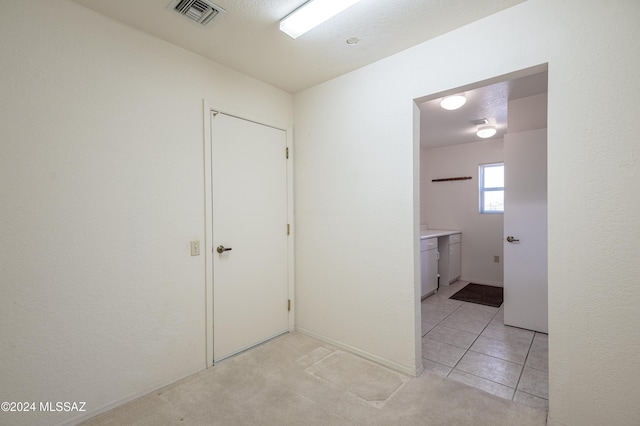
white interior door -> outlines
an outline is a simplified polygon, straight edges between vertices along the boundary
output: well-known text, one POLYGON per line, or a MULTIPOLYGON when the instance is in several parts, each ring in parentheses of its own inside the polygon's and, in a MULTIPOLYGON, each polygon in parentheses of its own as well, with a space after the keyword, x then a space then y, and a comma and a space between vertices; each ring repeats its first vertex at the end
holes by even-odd
POLYGON ((215 362, 288 331, 287 232, 286 131, 221 113, 212 113, 211 128, 212 151, 213 267, 213 354, 215 362), (220 253, 215 249, 220 246, 230 250, 220 253))
POLYGON ((548 274, 547 243, 547 148, 546 129, 504 135, 505 186, 504 235, 504 324, 542 332, 548 332, 548 312, 547 289, 548 274), (515 239, 511 242, 506 240, 515 239))

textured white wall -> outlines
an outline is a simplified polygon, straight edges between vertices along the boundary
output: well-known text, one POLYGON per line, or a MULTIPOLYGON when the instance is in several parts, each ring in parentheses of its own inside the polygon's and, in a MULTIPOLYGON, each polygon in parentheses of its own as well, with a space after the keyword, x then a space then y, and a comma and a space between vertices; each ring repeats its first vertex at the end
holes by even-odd
POLYGON ((421 221, 434 229, 462 229, 462 279, 478 283, 502 286, 504 281, 503 268, 503 214, 479 214, 478 173, 478 165, 503 161, 503 139, 496 140, 481 140, 471 144, 464 144, 448 147, 421 149, 421 160, 424 164, 425 172, 421 185, 421 190, 425 203, 421 221), (471 180, 448 182, 430 182, 434 179, 458 176, 472 176, 471 180), (500 263, 494 263, 494 256, 500 256, 500 263))
POLYGON ((366 355, 408 372, 416 372, 414 328, 415 330, 414 249, 419 249, 412 238, 413 231, 404 227, 418 222, 419 210, 414 210, 414 194, 411 188, 419 185, 419 164, 414 162, 414 145, 400 142, 413 140, 413 98, 391 87, 379 87, 375 90, 361 91, 365 87, 374 87, 386 78, 375 72, 361 72, 351 74, 304 92, 294 105, 301 113, 295 117, 294 141, 296 153, 295 173, 296 177, 296 281, 301 280, 303 285, 296 285, 296 326, 303 331, 350 347, 366 355), (393 99, 392 103, 403 107, 390 110, 380 104, 380 98, 393 99))
MULTIPOLYGON (((86 401, 89 412, 205 368, 204 256, 189 257, 189 240, 204 240, 204 179, 202 99, 286 125, 292 124, 292 96, 64 0, 0 1, 0 146, 0 281, 0 401, 86 401)), ((1 424, 54 424, 72 417, 78 413, 0 414, 1 424)))
POLYGON ((545 128, 549 125, 547 117, 548 111, 547 105, 548 103, 548 95, 545 93, 537 95, 509 101, 508 106, 508 133, 515 133, 545 128))
POLYGON ((634 0, 606 2, 531 0, 354 72, 297 94, 294 98, 296 130, 297 286, 298 326, 408 368, 414 367, 419 332, 414 316, 418 315, 414 289, 420 279, 415 267, 418 217, 412 204, 419 187, 419 169, 414 165, 413 99, 549 62, 549 312, 550 334, 550 423, 558 425, 635 425, 640 417, 637 385, 640 377, 639 350, 640 298, 638 248, 640 237, 640 185, 637 104, 640 93, 637 76, 640 69, 640 3, 634 0))

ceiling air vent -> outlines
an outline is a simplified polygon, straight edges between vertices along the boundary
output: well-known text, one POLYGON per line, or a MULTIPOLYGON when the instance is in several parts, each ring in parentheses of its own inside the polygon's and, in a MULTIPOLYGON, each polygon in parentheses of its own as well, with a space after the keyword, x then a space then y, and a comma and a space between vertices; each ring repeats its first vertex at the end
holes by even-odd
POLYGON ((473 125, 477 125, 475 126, 486 124, 490 123, 488 122, 490 121, 486 118, 481 118, 483 119, 479 119, 468 121, 473 125))
POLYGON ((167 8, 172 10, 202 26, 206 26, 212 22, 216 17, 226 12, 225 10, 211 2, 206 0, 172 0, 167 8))

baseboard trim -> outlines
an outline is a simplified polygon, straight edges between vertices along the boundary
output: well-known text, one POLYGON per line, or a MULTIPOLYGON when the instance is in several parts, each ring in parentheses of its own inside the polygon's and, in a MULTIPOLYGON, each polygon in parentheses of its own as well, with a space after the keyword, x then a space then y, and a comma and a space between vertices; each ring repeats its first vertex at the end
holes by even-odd
POLYGON ((206 365, 204 366, 200 365, 198 368, 193 367, 170 378, 161 381, 142 390, 143 391, 136 392, 114 402, 108 403, 77 417, 58 423, 57 426, 67 426, 76 425, 127 403, 133 400, 156 391, 180 380, 207 369, 206 365))
POLYGON ((297 327, 296 331, 332 345, 379 364, 401 373, 414 377, 420 376, 425 367, 423 367, 417 371, 379 356, 373 354, 355 347, 303 328, 297 327))

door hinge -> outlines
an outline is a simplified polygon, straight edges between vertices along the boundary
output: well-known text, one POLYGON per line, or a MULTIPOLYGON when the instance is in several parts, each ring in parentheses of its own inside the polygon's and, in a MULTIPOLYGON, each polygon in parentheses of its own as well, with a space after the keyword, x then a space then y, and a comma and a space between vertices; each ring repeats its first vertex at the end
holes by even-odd
POLYGON ((288 301, 287 307, 288 311, 291 311, 291 301, 289 298, 288 301))
POLYGON ((286 159, 290 158, 289 157, 289 149, 290 148, 286 147, 286 159))
POLYGON ((287 235, 290 235, 290 224, 287 224, 287 235))

